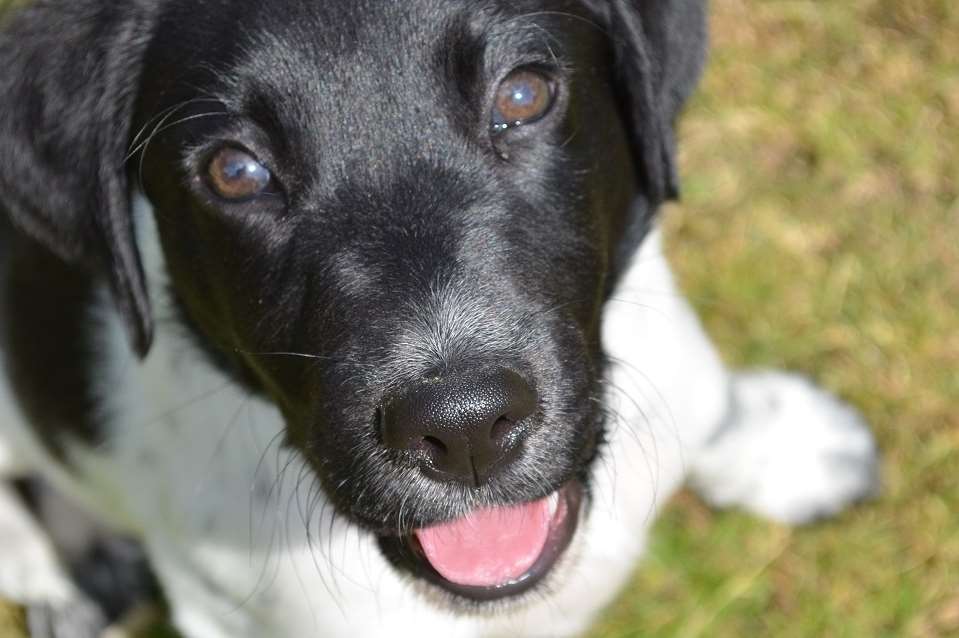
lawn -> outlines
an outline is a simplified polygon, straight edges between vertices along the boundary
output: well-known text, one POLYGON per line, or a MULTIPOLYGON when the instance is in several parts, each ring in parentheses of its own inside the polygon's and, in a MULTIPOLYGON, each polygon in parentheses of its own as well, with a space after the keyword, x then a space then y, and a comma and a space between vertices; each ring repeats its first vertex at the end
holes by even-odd
POLYGON ((830 522, 792 530, 733 512, 713 513, 688 493, 676 499, 656 525, 647 559, 627 592, 604 615, 592 635, 598 638, 783 636, 917 637, 959 636, 959 50, 959 4, 953 0, 715 0, 712 7, 713 53, 703 87, 680 126, 685 199, 666 211, 670 253, 684 286, 731 365, 780 366, 806 372, 862 409, 875 428, 883 453, 883 496, 830 522))
POLYGON ((703 87, 682 124, 684 201, 667 212, 672 261, 729 363, 744 366, 781 366, 806 372, 862 409, 873 425, 882 446, 884 491, 880 499, 825 524, 791 530, 735 513, 713 513, 689 495, 680 496, 657 524, 648 558, 632 585, 595 629, 595 637, 890 636, 959 636, 959 4, 953 0, 719 1, 712 3, 713 54, 703 87))

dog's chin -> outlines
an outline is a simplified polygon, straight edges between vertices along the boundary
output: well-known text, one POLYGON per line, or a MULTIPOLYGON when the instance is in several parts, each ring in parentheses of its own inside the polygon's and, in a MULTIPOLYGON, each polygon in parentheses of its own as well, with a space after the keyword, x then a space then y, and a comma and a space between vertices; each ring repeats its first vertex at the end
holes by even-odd
POLYGON ((456 600, 474 605, 521 598, 546 580, 575 536, 583 504, 583 485, 577 480, 571 480, 550 495, 535 501, 479 510, 461 518, 416 530, 405 536, 379 535, 380 547, 387 559, 397 568, 439 589, 456 600))

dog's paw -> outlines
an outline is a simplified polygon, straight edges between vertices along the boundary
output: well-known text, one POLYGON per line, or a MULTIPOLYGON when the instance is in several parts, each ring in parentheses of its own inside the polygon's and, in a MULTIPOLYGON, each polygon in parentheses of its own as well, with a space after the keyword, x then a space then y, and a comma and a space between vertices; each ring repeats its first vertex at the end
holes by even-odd
POLYGON ((760 372, 734 376, 732 383, 732 410, 727 421, 694 461, 691 474, 692 485, 711 504, 722 507, 737 506, 771 519, 790 524, 801 524, 836 514, 850 504, 873 495, 878 491, 878 457, 873 437, 859 414, 852 408, 800 377, 778 372, 760 372))
POLYGON ((78 596, 69 601, 54 605, 33 605, 27 608, 27 625, 31 638, 101 638, 108 624, 98 605, 85 597, 78 596))
POLYGON ((15 601, 28 604, 37 601, 66 601, 72 596, 74 589, 67 573, 61 565, 49 539, 36 523, 10 485, 0 482, 0 595, 15 601))

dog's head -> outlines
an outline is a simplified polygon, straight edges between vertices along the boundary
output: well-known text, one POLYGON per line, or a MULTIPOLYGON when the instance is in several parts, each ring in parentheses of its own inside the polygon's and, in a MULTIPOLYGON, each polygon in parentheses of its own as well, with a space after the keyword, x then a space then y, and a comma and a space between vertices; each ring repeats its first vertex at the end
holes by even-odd
POLYGON ((280 407, 290 443, 308 460, 337 509, 381 538, 382 551, 397 564, 467 599, 503 598, 528 588, 547 572, 573 533, 592 459, 603 441, 601 315, 604 302, 659 204, 676 193, 672 124, 699 72, 704 45, 703 8, 698 0, 412 0, 403 2, 275 0, 235 3, 212 0, 38 1, 15 17, 0 40, 0 196, 14 223, 63 259, 83 262, 108 281, 140 355, 147 356, 153 324, 131 216, 131 197, 139 190, 151 201, 180 318, 217 365, 280 407))

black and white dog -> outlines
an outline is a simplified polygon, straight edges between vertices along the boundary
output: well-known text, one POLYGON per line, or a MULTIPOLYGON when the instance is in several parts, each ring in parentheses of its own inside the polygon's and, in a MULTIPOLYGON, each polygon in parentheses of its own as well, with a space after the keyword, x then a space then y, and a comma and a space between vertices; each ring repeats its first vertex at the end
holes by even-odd
MULTIPOLYGON (((69 610, 89 609, 90 594, 72 561, 98 537, 26 503, 13 480, 37 476, 104 527, 140 542, 180 632, 198 638, 338 636, 561 636, 582 632, 630 575, 655 512, 686 479, 713 505, 740 506, 778 520, 800 523, 838 510, 873 489, 876 458, 872 439, 856 413, 801 379, 781 373, 729 374, 675 287, 661 250, 654 213, 677 192, 673 122, 701 72, 706 38, 702 0, 36 0, 6 18, 0 38, 0 321, 5 372, 0 389, 0 573, 0 595, 71 618, 69 610)), ((76 618, 52 633, 83 635, 76 618)))

